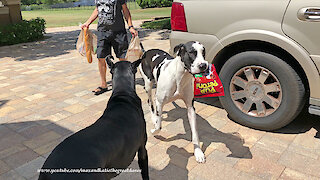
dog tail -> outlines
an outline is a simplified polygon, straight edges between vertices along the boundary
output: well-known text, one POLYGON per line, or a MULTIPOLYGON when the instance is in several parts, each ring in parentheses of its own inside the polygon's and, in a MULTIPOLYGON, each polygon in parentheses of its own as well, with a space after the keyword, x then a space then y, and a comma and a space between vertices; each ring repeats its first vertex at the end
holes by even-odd
MULTIPOLYGON (((140 58, 139 60, 142 60, 146 58, 146 53, 143 48, 143 54, 140 58)), ((141 42, 140 45, 142 46, 141 42)))
POLYGON ((145 50, 141 42, 140 43, 140 47, 141 47, 143 54, 145 51, 145 50))

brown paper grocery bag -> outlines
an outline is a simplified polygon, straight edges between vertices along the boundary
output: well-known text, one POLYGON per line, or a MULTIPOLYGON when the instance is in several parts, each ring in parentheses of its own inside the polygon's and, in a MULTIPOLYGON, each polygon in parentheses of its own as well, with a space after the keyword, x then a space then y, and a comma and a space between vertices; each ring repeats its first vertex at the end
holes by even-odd
POLYGON ((143 52, 143 48, 141 44, 140 40, 138 36, 132 38, 128 48, 127 53, 125 59, 128 61, 133 62, 137 60, 142 56, 143 52))

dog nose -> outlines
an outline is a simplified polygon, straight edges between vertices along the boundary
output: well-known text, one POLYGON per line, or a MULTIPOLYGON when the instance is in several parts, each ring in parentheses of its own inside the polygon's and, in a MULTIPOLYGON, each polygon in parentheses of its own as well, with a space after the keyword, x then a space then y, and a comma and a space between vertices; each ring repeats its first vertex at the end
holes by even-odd
POLYGON ((205 63, 201 63, 199 66, 200 71, 202 72, 206 70, 207 68, 207 64, 205 63))

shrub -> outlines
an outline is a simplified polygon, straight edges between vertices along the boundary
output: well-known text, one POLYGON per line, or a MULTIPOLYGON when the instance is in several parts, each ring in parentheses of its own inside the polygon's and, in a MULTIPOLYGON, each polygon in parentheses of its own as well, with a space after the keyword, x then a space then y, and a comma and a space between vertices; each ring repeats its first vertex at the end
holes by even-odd
POLYGON ((171 29, 170 18, 166 18, 168 19, 164 19, 148 22, 144 22, 141 27, 143 28, 152 29, 169 29, 169 30, 171 29))
POLYGON ((172 5, 172 1, 174 0, 138 0, 136 1, 139 6, 144 9, 145 8, 161 7, 170 7, 172 5))
POLYGON ((174 1, 170 0, 172 1, 168 0, 160 0, 161 2, 162 7, 171 7, 172 6, 172 2, 174 1))
POLYGON ((38 18, 34 19, 29 20, 31 21, 24 20, 21 22, 15 24, 11 24, 2 26, 0 26, 0 46, 16 44, 25 42, 29 42, 37 40, 43 38, 45 31, 45 20, 41 18, 38 18))
POLYGON ((148 0, 136 0, 137 4, 143 9, 147 7, 148 5, 148 0))

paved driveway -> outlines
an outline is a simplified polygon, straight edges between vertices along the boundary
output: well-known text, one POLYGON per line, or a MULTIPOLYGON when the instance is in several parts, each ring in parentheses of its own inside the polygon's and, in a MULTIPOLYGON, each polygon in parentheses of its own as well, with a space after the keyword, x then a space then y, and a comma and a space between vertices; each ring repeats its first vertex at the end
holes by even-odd
MULTIPOLYGON (((75 41, 79 32, 76 27, 60 29, 49 29, 46 40, 36 42, 4 47, 0 47, 0 179, 37 179, 37 169, 41 167, 49 153, 58 143, 71 134, 93 123, 101 115, 105 108, 111 91, 99 96, 95 96, 90 92, 99 85, 99 77, 96 59, 93 64, 88 64, 84 58, 79 56, 75 50, 75 41)), ((165 106, 163 129, 159 136, 153 137, 149 132, 152 126, 149 112, 146 101, 147 97, 142 85, 143 81, 137 74, 137 92, 143 101, 143 107, 147 123, 148 137, 147 147, 149 156, 150 173, 151 179, 245 179, 320 179, 320 124, 319 117, 306 114, 302 115, 290 125, 276 132, 267 132, 250 129, 237 124, 229 119, 225 110, 221 108, 217 99, 202 99, 195 102, 200 139, 208 161, 204 164, 197 164, 193 155, 193 146, 190 142, 191 138, 190 129, 186 115, 186 109, 180 100, 165 106)), ((158 48, 168 51, 169 47, 169 41, 162 38, 163 32, 140 31, 145 49, 158 48)), ((139 173, 123 173, 116 179, 141 179, 139 173)), ((131 166, 133 168, 139 168, 135 159, 131 166)), ((110 74, 108 74, 108 81, 110 81, 110 74)))

